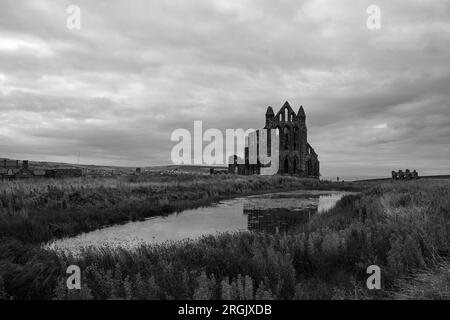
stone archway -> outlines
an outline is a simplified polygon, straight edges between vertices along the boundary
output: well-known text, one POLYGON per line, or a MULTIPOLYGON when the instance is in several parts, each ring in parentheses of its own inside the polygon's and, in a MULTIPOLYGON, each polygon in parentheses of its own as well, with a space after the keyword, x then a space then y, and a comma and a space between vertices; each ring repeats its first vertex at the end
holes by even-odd
POLYGON ((292 169, 293 174, 297 174, 297 163, 298 163, 296 158, 294 158, 293 163, 293 171, 292 169))
POLYGON ((313 176, 314 174, 314 170, 313 163, 311 159, 308 159, 307 162, 307 171, 306 175, 309 176, 313 176))
POLYGON ((283 163, 283 171, 284 169, 283 173, 287 173, 285 174, 289 173, 289 161, 288 157, 286 157, 283 163))
POLYGON ((290 128, 287 126, 285 126, 283 130, 283 132, 284 138, 283 136, 284 142, 284 147, 283 145, 284 150, 289 150, 290 148, 290 142, 291 144, 290 135, 290 128))
POLYGON ((293 144, 292 142, 293 146, 293 150, 299 150, 299 130, 297 126, 295 126, 293 132, 293 144))

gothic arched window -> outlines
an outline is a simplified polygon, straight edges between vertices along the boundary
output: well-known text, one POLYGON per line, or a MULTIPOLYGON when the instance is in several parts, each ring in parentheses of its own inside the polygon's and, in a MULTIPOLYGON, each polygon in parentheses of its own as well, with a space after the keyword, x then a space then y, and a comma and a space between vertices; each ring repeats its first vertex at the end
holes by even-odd
POLYGON ((284 168, 283 173, 289 173, 289 159, 287 156, 284 161, 284 168))
POLYGON ((289 136, 289 129, 290 128, 286 127, 284 129, 284 149, 287 150, 289 149, 289 145, 290 141, 289 136))
POLYGON ((294 150, 298 150, 299 149, 298 147, 299 135, 299 131, 298 127, 294 127, 293 142, 293 144, 294 150))

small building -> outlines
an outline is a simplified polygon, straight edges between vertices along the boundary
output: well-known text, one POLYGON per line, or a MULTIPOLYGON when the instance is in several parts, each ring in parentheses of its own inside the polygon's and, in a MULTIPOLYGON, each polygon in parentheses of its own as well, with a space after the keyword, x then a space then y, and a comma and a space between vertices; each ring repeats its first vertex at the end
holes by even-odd
POLYGON ((76 168, 68 168, 42 169, 33 169, 29 168, 29 160, 22 160, 0 159, 0 180, 6 180, 34 178, 58 178, 81 177, 83 173, 82 169, 76 168))
POLYGON ((28 161, 26 160, 21 161, 17 160, 5 159, 1 159, 0 162, 0 180, 4 180, 6 179, 11 180, 16 178, 17 177, 28 177, 33 174, 29 172, 28 165, 28 161))

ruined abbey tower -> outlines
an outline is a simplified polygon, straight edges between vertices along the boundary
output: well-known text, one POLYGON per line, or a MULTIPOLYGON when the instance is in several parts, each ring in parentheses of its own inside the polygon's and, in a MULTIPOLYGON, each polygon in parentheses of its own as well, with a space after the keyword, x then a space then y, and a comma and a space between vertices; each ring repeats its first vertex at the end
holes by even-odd
POLYGON ((302 105, 296 114, 287 101, 281 108, 276 115, 270 106, 266 110, 265 129, 274 129, 278 128, 280 136, 279 147, 279 159, 280 173, 296 174, 307 177, 319 177, 319 163, 318 156, 308 142, 307 137, 306 116, 302 105))
MULTIPOLYGON (((298 175, 304 177, 310 177, 319 178, 320 173, 318 156, 314 150, 308 142, 307 137, 306 116, 303 108, 301 105, 297 113, 292 109, 287 101, 275 115, 272 107, 268 107, 266 112, 264 129, 279 129, 279 169, 278 173, 298 175)), ((246 147, 245 154, 245 164, 237 164, 236 158, 233 164, 229 164, 229 171, 241 174, 259 174, 260 170, 260 164, 249 164, 248 159, 248 151, 246 147)), ((270 150, 270 141, 269 139, 267 149, 270 150)))

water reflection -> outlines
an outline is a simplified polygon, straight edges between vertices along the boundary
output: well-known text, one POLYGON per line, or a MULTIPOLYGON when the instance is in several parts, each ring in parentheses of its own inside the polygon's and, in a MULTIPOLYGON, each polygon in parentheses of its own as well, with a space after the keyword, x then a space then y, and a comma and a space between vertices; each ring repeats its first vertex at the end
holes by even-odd
POLYGON ((255 231, 259 231, 271 233, 277 233, 281 232, 284 233, 306 223, 310 219, 312 210, 304 210, 295 212, 284 209, 275 210, 271 209, 272 210, 244 210, 244 212, 248 217, 248 230, 255 231))
POLYGON ((340 192, 336 193, 322 194, 313 192, 309 193, 304 192, 302 193, 288 193, 251 197, 244 204, 243 212, 248 218, 247 230, 272 233, 285 233, 304 225, 310 220, 313 214, 324 212, 332 208, 335 204, 344 194, 340 192))
POLYGON ((295 191, 260 195, 227 200, 210 206, 176 213, 165 216, 152 217, 144 221, 132 222, 121 225, 116 225, 80 235, 75 237, 58 240, 47 246, 54 248, 60 248, 74 251, 85 246, 99 246, 103 245, 114 246, 134 246, 139 243, 159 243, 170 240, 194 239, 206 235, 229 231, 242 231, 246 230, 270 232, 270 233, 285 232, 305 224, 315 214, 319 214, 333 207, 338 200, 345 194, 344 192, 324 191, 295 191))

